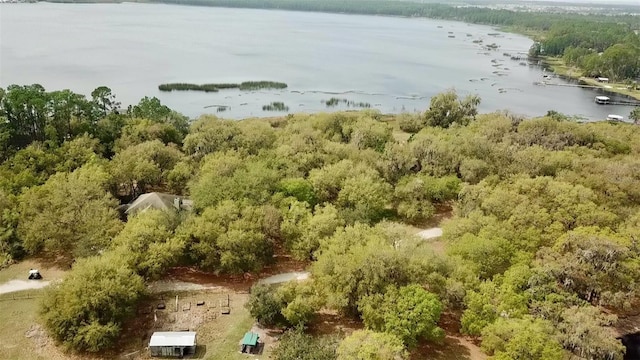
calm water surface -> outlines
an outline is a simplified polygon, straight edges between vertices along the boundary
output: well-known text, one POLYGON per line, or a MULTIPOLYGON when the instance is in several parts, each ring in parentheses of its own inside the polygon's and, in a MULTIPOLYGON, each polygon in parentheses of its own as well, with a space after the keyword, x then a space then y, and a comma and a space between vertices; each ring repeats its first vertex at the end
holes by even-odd
MULTIPOLYGON (((141 4, 0 4, 0 85, 40 83, 50 90, 68 88, 87 95, 98 85, 108 85, 124 105, 135 103, 143 96, 155 96, 174 109, 192 117, 217 111, 212 105, 230 106, 229 110, 217 114, 229 118, 242 118, 252 116, 271 116, 279 113, 263 112, 262 106, 274 101, 284 102, 292 112, 313 112, 347 108, 346 105, 328 109, 321 101, 334 97, 367 103, 383 112, 422 111, 428 107, 430 97, 452 87, 463 95, 474 93, 482 98, 481 111, 491 111, 501 109, 532 116, 541 115, 550 109, 591 119, 603 119, 609 114, 629 115, 630 107, 596 105, 593 100, 598 93, 594 90, 574 87, 533 85, 543 80, 543 69, 509 59, 505 54, 525 53, 533 42, 522 36, 500 33, 489 27, 437 20, 278 11, 141 4), (288 89, 245 92, 230 90, 217 93, 182 92, 164 93, 157 89, 158 84, 173 82, 209 83, 238 81, 269 80, 288 83, 288 89), (473 40, 497 44, 501 47, 494 51, 486 50, 473 40)), ((553 78, 552 82, 566 84, 563 80, 553 78)))

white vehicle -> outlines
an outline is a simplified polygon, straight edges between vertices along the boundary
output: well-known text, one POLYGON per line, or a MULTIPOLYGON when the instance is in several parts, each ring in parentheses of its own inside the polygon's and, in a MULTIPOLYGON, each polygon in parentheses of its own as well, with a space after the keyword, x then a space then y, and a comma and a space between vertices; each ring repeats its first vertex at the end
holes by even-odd
POLYGON ((32 269, 29 271, 29 275, 28 279, 33 280, 39 280, 43 278, 37 269, 32 269))

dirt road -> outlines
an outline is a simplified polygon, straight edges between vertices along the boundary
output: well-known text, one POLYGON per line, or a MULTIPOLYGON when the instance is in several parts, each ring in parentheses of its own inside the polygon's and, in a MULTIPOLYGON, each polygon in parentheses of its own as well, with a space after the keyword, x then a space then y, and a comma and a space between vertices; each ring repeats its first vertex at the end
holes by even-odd
POLYGON ((45 287, 49 285, 51 281, 33 280, 12 280, 7 282, 0 285, 0 294, 2 294, 20 291, 34 289, 40 289, 45 287))

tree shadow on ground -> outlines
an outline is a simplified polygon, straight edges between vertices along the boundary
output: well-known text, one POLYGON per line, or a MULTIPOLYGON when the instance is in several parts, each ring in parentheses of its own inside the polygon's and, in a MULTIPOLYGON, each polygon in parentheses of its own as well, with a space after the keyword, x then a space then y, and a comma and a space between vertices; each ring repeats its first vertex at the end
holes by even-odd
POLYGON ((196 348, 195 354, 189 358, 199 359, 201 359, 205 358, 207 347, 206 345, 197 345, 196 348))
POLYGON ((322 310, 316 314, 314 318, 308 326, 308 332, 313 335, 323 335, 348 334, 354 330, 364 329, 361 321, 341 315, 329 310, 322 310))
POLYGON ((447 336, 441 344, 429 343, 426 342, 418 345, 418 347, 411 352, 410 359, 411 360, 476 360, 471 357, 471 352, 459 339, 449 336, 447 336))

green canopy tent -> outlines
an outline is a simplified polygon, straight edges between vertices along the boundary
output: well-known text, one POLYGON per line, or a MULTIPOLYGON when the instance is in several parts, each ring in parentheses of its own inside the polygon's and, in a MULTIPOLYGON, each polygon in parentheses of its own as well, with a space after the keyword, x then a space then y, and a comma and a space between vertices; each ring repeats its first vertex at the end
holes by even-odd
POLYGON ((244 336, 241 346, 241 352, 244 353, 253 353, 257 351, 258 349, 258 345, 259 335, 256 333, 251 332, 247 332, 244 336))

